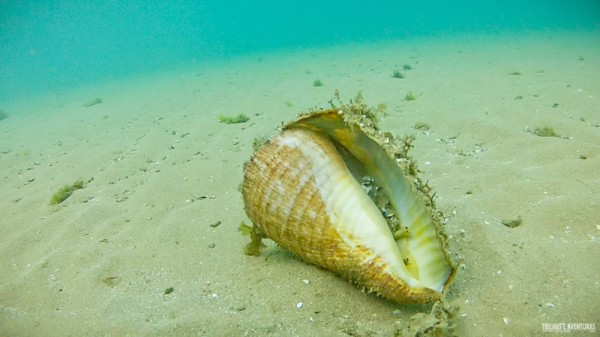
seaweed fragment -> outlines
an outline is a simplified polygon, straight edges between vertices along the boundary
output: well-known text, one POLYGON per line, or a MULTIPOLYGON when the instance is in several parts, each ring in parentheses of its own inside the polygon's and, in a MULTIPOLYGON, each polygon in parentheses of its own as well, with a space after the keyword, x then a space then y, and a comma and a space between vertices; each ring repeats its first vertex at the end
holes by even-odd
POLYGON ((266 246, 262 243, 262 239, 266 237, 264 233, 255 225, 251 226, 253 227, 247 225, 242 221, 238 229, 242 234, 242 235, 251 237, 251 242, 246 245, 244 249, 244 254, 251 256, 259 256, 261 249, 266 246))
POLYGON ((523 222, 520 216, 519 215, 516 219, 512 219, 508 220, 505 219, 501 220, 501 223, 505 226, 511 228, 515 228, 521 226, 523 222))
POLYGON ((555 131, 552 127, 544 126, 546 127, 537 127, 531 132, 534 134, 541 137, 562 137, 557 133, 555 131))
POLYGON ((218 119, 219 123, 229 124, 246 123, 249 119, 249 117, 242 113, 239 114, 234 116, 220 115, 218 119))
POLYGON ((74 191, 85 188, 85 183, 81 180, 76 180, 73 184, 64 186, 55 192, 52 196, 49 203, 51 205, 56 205, 61 203, 71 196, 74 191))
POLYGON ((396 71, 395 69, 392 75, 393 78, 396 78, 401 79, 405 77, 403 73, 396 69, 396 71))
POLYGON ((413 127, 414 129, 422 131, 426 131, 430 129, 430 125, 428 123, 422 122, 417 122, 413 127))

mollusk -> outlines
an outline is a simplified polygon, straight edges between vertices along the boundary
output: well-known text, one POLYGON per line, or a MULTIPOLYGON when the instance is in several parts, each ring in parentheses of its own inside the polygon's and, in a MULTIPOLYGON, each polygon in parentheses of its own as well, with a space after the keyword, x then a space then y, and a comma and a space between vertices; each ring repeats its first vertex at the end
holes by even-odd
POLYGON ((399 303, 425 303, 440 300, 454 277, 456 269, 445 248, 445 238, 441 233, 437 214, 413 179, 405 175, 397 160, 393 159, 372 131, 363 126, 375 123, 368 114, 359 116, 350 109, 340 110, 335 109, 316 112, 302 117, 284 126, 282 133, 272 138, 255 153, 245 167, 242 191, 246 212, 254 225, 251 233, 253 242, 247 246, 247 254, 258 255, 262 238, 269 238, 308 262, 332 271, 372 292, 399 303), (387 204, 386 213, 365 189, 365 181, 375 183, 368 189, 380 191, 387 204))

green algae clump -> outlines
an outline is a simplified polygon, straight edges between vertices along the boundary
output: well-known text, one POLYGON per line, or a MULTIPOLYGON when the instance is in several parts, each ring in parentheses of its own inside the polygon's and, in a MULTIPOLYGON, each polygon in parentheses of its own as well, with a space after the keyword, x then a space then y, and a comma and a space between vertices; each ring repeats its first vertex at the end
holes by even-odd
POLYGON ((55 205, 60 204, 73 194, 74 191, 81 189, 85 187, 85 183, 81 180, 76 180, 73 184, 64 186, 54 193, 50 200, 49 205, 55 205))
POLYGON ((560 135, 554 131, 554 129, 550 127, 536 127, 533 131, 534 134, 541 137, 560 137, 560 135))
POLYGON ((246 122, 250 119, 244 114, 242 113, 234 116, 220 115, 218 119, 218 120, 221 123, 227 124, 231 124, 244 123, 246 122))
POLYGON ((393 74, 392 75, 393 78, 398 78, 400 79, 405 77, 403 73, 398 70, 394 70, 393 74))
POLYGON ((408 101, 412 101, 416 100, 416 95, 411 92, 410 92, 405 96, 405 100, 408 101))

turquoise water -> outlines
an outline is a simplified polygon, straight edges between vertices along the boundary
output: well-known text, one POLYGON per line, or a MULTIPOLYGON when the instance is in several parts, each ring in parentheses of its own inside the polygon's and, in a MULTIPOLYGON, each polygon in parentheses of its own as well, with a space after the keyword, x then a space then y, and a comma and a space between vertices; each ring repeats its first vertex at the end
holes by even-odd
MULTIPOLYGON (((247 1, 234 3, 190 1, 0 1, 0 336, 399 336, 403 332, 455 330, 458 336, 546 336, 557 324, 599 324, 600 265, 595 257, 600 256, 600 102, 600 1, 454 1, 303 2, 247 1), (327 107, 337 92, 346 103, 361 92, 368 106, 387 106, 386 113, 379 115, 381 130, 415 146, 410 153, 418 163, 419 178, 434 189, 436 210, 442 211, 449 253, 460 270, 441 305, 420 306, 402 305, 369 295, 329 271, 309 265, 268 239, 261 257, 244 256, 243 249, 251 240, 239 232, 241 223, 251 225, 240 190, 246 164, 261 143, 302 112, 327 107), (86 185, 59 205, 48 205, 56 192, 81 180, 86 185), (244 114, 248 122, 227 125, 219 120, 244 114), (559 137, 539 137, 549 128, 559 137)), ((298 156, 291 150, 276 161, 287 167, 298 156)), ((277 189, 295 182, 272 180, 277 189)), ((306 160, 297 159, 302 165, 288 171, 302 173, 306 160)), ((310 239, 300 231, 300 243, 310 239)), ((321 210, 303 208, 310 215, 321 210)))
POLYGON ((600 28, 600 0, 491 1, 381 1, 372 3, 353 1, 292 1, 264 1, 192 1, 114 2, 64 1, 0 2, 0 103, 46 92, 55 92, 88 83, 205 62, 250 53, 282 49, 316 47, 367 41, 389 40, 423 36, 468 33, 501 33, 506 31, 565 30, 592 30, 600 28))

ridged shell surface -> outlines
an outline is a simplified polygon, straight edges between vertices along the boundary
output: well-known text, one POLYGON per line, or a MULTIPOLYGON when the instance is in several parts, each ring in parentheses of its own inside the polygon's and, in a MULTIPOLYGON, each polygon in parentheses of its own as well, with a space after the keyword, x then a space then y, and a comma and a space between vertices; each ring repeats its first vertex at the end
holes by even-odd
MULTIPOLYGON (((255 153, 246 167, 242 189, 246 211, 259 235, 269 238, 311 263, 328 269, 355 283, 363 286, 369 291, 400 303, 425 303, 439 299, 453 273, 453 268, 448 261, 441 243, 435 242, 438 238, 436 230, 417 225, 411 236, 413 243, 395 238, 380 210, 374 203, 348 167, 347 163, 340 152, 340 144, 335 142, 325 133, 300 127, 289 128, 271 140, 255 153)), ((413 212, 418 219, 414 222, 419 222, 423 216, 418 212, 413 212)))

